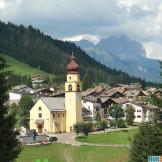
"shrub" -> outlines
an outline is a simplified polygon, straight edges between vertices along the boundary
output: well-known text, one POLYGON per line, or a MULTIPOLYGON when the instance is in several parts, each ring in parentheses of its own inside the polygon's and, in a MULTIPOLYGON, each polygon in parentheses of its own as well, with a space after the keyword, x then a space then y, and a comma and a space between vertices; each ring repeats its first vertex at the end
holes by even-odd
POLYGON ((126 128, 126 125, 124 120, 122 119, 118 119, 116 122, 118 128, 126 128))
POLYGON ((110 127, 114 127, 115 129, 116 125, 116 121, 114 120, 110 120, 110 127))
POLYGON ((106 120, 102 120, 99 124, 101 129, 104 130, 108 127, 107 126, 108 122, 106 120))

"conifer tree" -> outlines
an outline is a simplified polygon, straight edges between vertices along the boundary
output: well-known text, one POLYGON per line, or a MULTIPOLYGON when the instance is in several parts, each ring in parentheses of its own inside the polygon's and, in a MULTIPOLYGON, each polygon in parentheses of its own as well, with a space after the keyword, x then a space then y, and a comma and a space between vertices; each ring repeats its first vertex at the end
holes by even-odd
POLYGON ((93 82, 90 74, 88 73, 90 72, 86 73, 83 79, 83 87, 82 85, 83 89, 84 90, 85 90, 92 87, 93 82))
POLYGON ((22 97, 19 103, 20 111, 20 117, 21 115, 20 123, 21 125, 27 128, 29 127, 29 116, 30 116, 29 112, 31 108, 32 108, 34 104, 31 96, 25 95, 23 96, 22 97))
POLYGON ((130 147, 130 151, 129 162, 147 162, 148 160, 148 156, 152 156, 154 155, 158 156, 162 155, 162 142, 160 133, 160 129, 156 126, 154 125, 150 125, 147 123, 140 125, 138 133, 134 136, 134 138, 130 147))
POLYGON ((135 118, 134 112, 135 114, 135 110, 132 105, 128 105, 126 108, 125 112, 126 114, 126 121, 128 125, 133 125, 133 122, 135 118))
POLYGON ((14 114, 9 113, 7 103, 8 98, 7 91, 8 91, 7 80, 8 73, 6 69, 5 68, 7 67, 6 63, 4 59, 0 57, 0 161, 3 162, 7 162, 14 161, 15 157, 16 159, 21 150, 20 144, 16 138, 16 135, 14 131, 14 126, 16 121, 14 115, 14 114))

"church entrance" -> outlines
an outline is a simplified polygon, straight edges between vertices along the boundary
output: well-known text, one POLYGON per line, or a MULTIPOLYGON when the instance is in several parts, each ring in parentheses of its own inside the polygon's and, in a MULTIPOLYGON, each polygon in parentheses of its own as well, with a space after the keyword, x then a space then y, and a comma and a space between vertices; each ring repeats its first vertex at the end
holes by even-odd
POLYGON ((38 129, 38 134, 39 134, 43 133, 42 129, 43 131, 43 125, 41 124, 39 124, 37 125, 38 129))

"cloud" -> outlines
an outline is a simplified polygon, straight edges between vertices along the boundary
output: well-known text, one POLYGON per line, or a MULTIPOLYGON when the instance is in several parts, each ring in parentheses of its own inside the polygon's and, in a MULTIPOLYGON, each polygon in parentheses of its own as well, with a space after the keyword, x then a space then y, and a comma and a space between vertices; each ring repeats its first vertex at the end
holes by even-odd
POLYGON ((100 38, 96 35, 91 35, 86 34, 82 35, 78 35, 70 37, 66 37, 62 38, 62 40, 67 41, 79 41, 83 39, 89 40, 91 42, 95 44, 99 42, 100 38))
POLYGON ((162 61, 162 44, 161 43, 151 42, 146 42, 148 43, 144 43, 144 46, 148 55, 149 58, 158 59, 162 61))
MULTIPOLYGON (((51 35, 56 38, 65 38, 72 39, 80 37, 86 38, 92 41, 99 38, 106 37, 113 35, 126 34, 132 38, 130 39, 135 39, 141 42, 146 45, 152 42, 162 47, 162 0, 102 0, 98 1, 90 0, 24 0, 0 0, 0 19, 4 21, 9 21, 13 22, 17 24, 23 24, 27 25, 31 24, 35 27, 39 28, 44 32, 51 35)), ((158 56, 155 52, 155 57, 162 57, 159 53, 158 56)))

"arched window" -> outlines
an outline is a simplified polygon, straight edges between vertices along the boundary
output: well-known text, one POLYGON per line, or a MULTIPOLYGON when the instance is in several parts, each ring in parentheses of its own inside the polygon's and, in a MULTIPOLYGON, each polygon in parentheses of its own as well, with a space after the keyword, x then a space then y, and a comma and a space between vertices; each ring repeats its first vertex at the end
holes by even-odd
POLYGON ((77 87, 77 91, 78 91, 82 90, 80 89, 80 85, 78 83, 77 87))
POLYGON ((42 118, 42 113, 39 113, 38 116, 40 118, 42 118))
POLYGON ((68 86, 68 91, 72 91, 72 85, 70 83, 68 86))
POLYGON ((39 107, 39 111, 43 110, 41 109, 43 108, 39 107))

